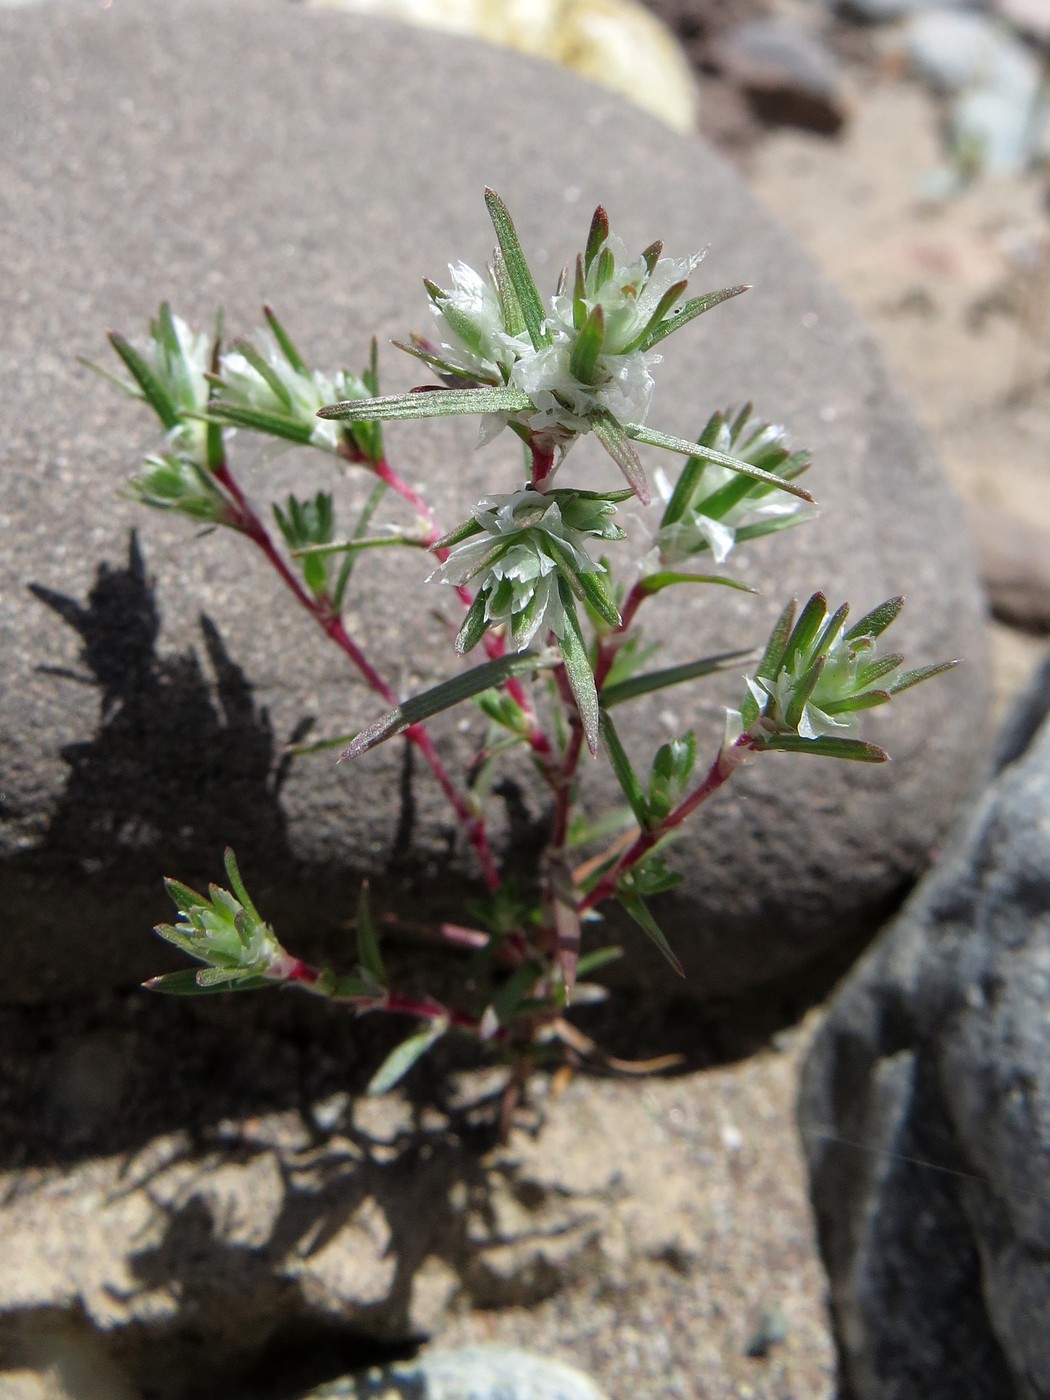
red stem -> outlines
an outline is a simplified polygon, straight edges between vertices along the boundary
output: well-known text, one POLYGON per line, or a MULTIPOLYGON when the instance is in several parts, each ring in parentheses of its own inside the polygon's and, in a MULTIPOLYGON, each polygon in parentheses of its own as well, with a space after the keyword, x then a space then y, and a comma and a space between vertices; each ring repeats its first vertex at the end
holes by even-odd
POLYGON ((640 860, 670 831, 679 825, 726 782, 742 761, 745 753, 755 749, 755 740, 746 732, 737 737, 730 749, 740 751, 735 759, 728 757, 724 750, 720 752, 702 782, 652 831, 642 832, 614 865, 578 904, 579 913, 595 907, 614 894, 621 875, 640 860))
MULTIPOLYGON (((393 708, 399 704, 398 696, 383 679, 359 646, 347 632, 341 618, 332 613, 324 599, 317 599, 308 594, 275 547, 269 534, 226 465, 222 464, 213 474, 235 503, 233 523, 259 548, 296 598, 327 634, 345 653, 373 690, 393 708)), ((492 892, 500 887, 501 881, 489 846, 483 817, 472 811, 467 801, 456 789, 425 728, 417 724, 406 729, 405 737, 419 749, 449 801, 480 862, 487 886, 492 892)))

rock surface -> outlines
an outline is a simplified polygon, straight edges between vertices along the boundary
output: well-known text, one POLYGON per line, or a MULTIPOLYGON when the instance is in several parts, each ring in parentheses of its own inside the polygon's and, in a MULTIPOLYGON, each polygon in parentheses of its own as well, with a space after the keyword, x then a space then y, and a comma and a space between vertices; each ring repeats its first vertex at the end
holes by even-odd
POLYGON ((812 1193, 842 1359, 844 1396, 852 1400, 978 1400, 1008 1395, 1029 1400, 1050 1394, 1050 1356, 1044 1323, 1050 1312, 1050 889, 1050 730, 1045 673, 1011 730, 1006 765, 963 836, 845 983, 814 1043, 805 1067, 799 1112, 807 1141, 812 1193), (1022 745, 1040 695, 1044 722, 1026 749, 1022 745))
MULTIPOLYGON (((541 1351, 586 1371, 615 1400, 651 1394, 691 1400, 697 1375, 726 1396, 748 1387, 761 1400, 792 1394, 830 1400, 831 1359, 817 1265, 789 1106, 799 1047, 697 1074, 647 1082, 574 1080, 559 1095, 537 1079, 534 1117, 524 1116, 506 1147, 494 1148, 467 1105, 491 1083, 470 1076, 453 1080, 453 1110, 339 1094, 318 1098, 310 1076, 331 1052, 322 1026, 312 1024, 299 1062, 303 1111, 245 1113, 243 1079, 289 1072, 290 1036, 244 1035, 228 1016, 228 1035, 166 1036, 179 1061, 147 1096, 133 1088, 113 1117, 75 1145, 26 1135, 22 1164, 0 1175, 0 1395, 15 1371, 46 1373, 67 1362, 97 1385, 69 1385, 68 1400, 124 1400, 144 1392, 153 1400, 282 1400, 432 1339, 443 1348, 492 1341, 541 1351), (241 1085, 240 1121, 219 1118, 235 1085, 241 1085), (148 1123, 166 1101, 175 1129, 151 1133, 148 1123), (760 1330, 769 1342, 764 1360, 753 1351, 760 1330), (763 1320, 781 1317, 775 1340, 763 1320)), ((126 1030, 124 1054, 140 1054, 126 1030)), ((11 1156, 14 1134, 0 1138, 11 1156)))
POLYGON ((697 86, 684 55, 667 29, 636 0, 310 0, 314 3, 353 13, 418 24, 444 32, 506 45, 525 53, 564 63, 581 75, 625 96, 681 132, 693 131, 696 125, 697 86))
POLYGON ((379 1394, 387 1400, 425 1396, 427 1400, 604 1400, 601 1392, 585 1375, 573 1368, 525 1352, 507 1348, 486 1347, 425 1354, 415 1361, 371 1370, 333 1382, 311 1392, 302 1400, 361 1400, 379 1394))
MULTIPOLYGON (((978 590, 954 500, 858 322, 718 159, 608 95, 546 65, 419 31, 253 0, 217 9, 195 0, 159 7, 133 0, 107 10, 43 5, 0 14, 9 80, 0 94, 2 256, 5 324, 0 383, 10 410, 0 500, 3 525, 2 870, 7 920, 4 996, 32 999, 131 982, 160 968, 145 929, 168 913, 158 876, 214 879, 227 841, 289 945, 308 954, 347 912, 359 874, 420 911, 459 912, 466 863, 434 790, 391 744, 349 771, 321 757, 286 766, 281 747, 311 717, 320 732, 346 732, 379 709, 284 598, 260 560, 120 500, 120 483, 151 439, 139 411, 75 362, 104 354, 104 327, 137 331, 164 295, 201 325, 222 305, 232 332, 252 329, 265 296, 316 358, 362 363, 371 330, 383 341, 426 323, 417 278, 458 257, 483 261, 490 240, 479 194, 486 181, 501 188, 540 267, 553 271, 580 244, 593 204, 603 199, 627 242, 641 247, 658 232, 675 251, 711 241, 705 286, 754 280, 755 290, 687 331, 668 354, 651 421, 672 432, 694 433, 710 408, 750 398, 815 452, 819 523, 760 543, 747 576, 766 591, 756 607, 720 596, 702 616, 693 597, 676 598, 659 623, 668 664, 762 638, 785 597, 823 586, 863 608, 901 590, 911 595, 896 641, 914 662, 960 654, 976 662, 964 684, 947 679, 872 717, 868 730, 898 761, 881 769, 774 759, 740 775, 741 802, 720 796, 676 852, 689 878, 661 914, 700 996, 723 995, 788 972, 839 941, 872 929, 922 866, 974 774, 984 713, 978 590), (461 133, 453 145, 433 142, 434 129, 461 133)), ((475 454, 472 423, 389 432, 396 463, 459 520, 486 486, 518 473, 514 451, 475 454)), ((366 569, 351 614, 386 673, 407 691, 450 674, 453 660, 442 635, 423 637, 405 615, 402 567, 366 569)), ((624 713, 625 742, 648 751, 650 730, 697 722, 702 749, 718 742, 721 705, 740 691, 737 677, 668 694, 658 711, 624 713)), ((313 464, 285 459, 257 470, 265 496, 324 481, 313 464)), ((436 731, 453 766, 467 747, 454 720, 436 731)), ((407 388, 415 375, 389 353, 386 387, 407 388)), ((653 980, 665 974, 640 934, 632 946, 653 980)), ((540 799, 527 791, 513 819, 540 817, 540 799)), ((609 804, 611 785, 594 781, 593 804, 609 804)))

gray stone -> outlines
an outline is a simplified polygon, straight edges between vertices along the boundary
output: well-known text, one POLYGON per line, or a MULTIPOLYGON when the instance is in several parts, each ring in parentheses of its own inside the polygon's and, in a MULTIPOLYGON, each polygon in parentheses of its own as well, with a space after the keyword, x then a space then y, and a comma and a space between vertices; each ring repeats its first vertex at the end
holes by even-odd
MULTIPOLYGON (((876 926, 925 864, 980 762, 985 709, 979 594, 957 507, 922 436, 854 316, 717 157, 605 93, 543 63, 420 31, 289 6, 282 0, 123 2, 110 8, 39 5, 0 13, 6 79, 0 91, 0 241, 5 469, 0 480, 2 870, 5 916, 4 997, 31 1000, 132 982, 164 965, 145 930, 170 913, 158 877, 217 878, 224 843, 237 848, 250 887, 296 951, 347 956, 340 925, 365 874, 388 906, 458 916, 471 867, 432 783, 391 744, 350 768, 323 755, 285 765, 281 747, 311 718, 318 734, 346 733, 381 709, 248 548, 133 507, 119 489, 151 437, 144 413, 75 361, 104 358, 107 326, 136 335, 163 296, 202 326, 223 305, 231 334, 252 330, 265 297, 316 360, 361 366, 373 331, 382 344, 428 322, 420 275, 441 276, 449 259, 483 262, 492 243, 480 192, 487 182, 505 193, 527 248, 550 278, 579 245, 599 198, 631 246, 662 235, 671 251, 712 244, 704 286, 754 281, 754 291, 690 328, 669 347, 651 421, 668 431, 694 435, 711 408, 749 399, 815 451, 819 523, 759 543, 747 566, 762 600, 680 593, 650 628, 668 664, 763 638, 785 597, 823 587, 863 608, 903 590, 911 599, 894 641, 916 662, 961 654, 971 667, 872 715, 868 730, 898 761, 881 769, 778 757, 746 769, 675 850, 687 882, 659 911, 700 996, 724 995, 780 976, 876 926)), ((513 484, 520 466, 511 445, 474 453, 474 423, 392 427, 387 443, 408 479, 425 484, 447 522, 460 520, 485 488, 513 484)), ((403 563, 364 567, 350 617, 395 685, 411 692, 455 669, 446 637, 406 612, 403 563)), ((702 752, 718 744, 722 706, 741 692, 738 675, 687 687, 623 715, 625 742, 647 753, 651 729, 698 724, 702 752)), ((247 468, 260 499, 328 482, 317 464, 291 456, 247 468)), ((527 788, 494 823, 503 850, 543 815, 543 795, 527 788)), ((643 936, 628 930, 628 981, 666 976, 643 936)), ((456 716, 434 726, 441 751, 454 768, 471 747, 456 716)), ((387 389, 418 381, 412 362, 386 352, 387 389)), ((587 778, 596 810, 614 800, 607 774, 587 778)), ((574 454, 585 473, 602 455, 585 443, 574 454)))
POLYGON ((366 1400, 366 1396, 389 1400, 497 1400, 603 1400, 603 1394, 581 1371, 518 1349, 490 1346, 431 1352, 411 1362, 395 1364, 358 1373, 309 1392, 302 1400, 366 1400))
POLYGON ((831 135, 838 131, 846 118, 847 105, 837 62, 819 38, 782 17, 753 20, 730 28, 716 42, 712 49, 715 63, 746 92, 757 114, 765 120, 800 126, 831 135))
POLYGON ((992 614, 1001 621, 1025 631, 1040 634, 1050 634, 1050 532, 1005 511, 983 505, 980 512, 979 528, 975 529, 981 573, 992 614))
POLYGON ((834 0, 833 8, 839 13, 851 19, 869 24, 889 23, 933 9, 940 10, 962 10, 986 8, 985 0, 834 0))
POLYGON ((915 14, 909 21, 904 32, 906 54, 915 71, 936 88, 952 93, 975 86, 1006 92, 1014 90, 1020 99, 1029 99, 1038 83, 1038 63, 1019 40, 988 15, 945 9, 915 14))
POLYGON ((849 978, 834 1002, 805 1065, 799 1111, 842 1365, 843 1395, 852 1400, 1036 1400, 1050 1393, 1050 1356, 1044 1319, 1050 1314, 1050 977, 1050 721, 1024 749, 1023 734, 1035 718, 1030 701, 1010 740, 1013 755, 956 844, 849 978))

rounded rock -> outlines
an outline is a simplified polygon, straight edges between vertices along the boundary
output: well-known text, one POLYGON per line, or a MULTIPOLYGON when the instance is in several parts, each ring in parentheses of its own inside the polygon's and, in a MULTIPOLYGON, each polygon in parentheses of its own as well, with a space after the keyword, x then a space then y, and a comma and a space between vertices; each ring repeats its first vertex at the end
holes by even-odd
MULTIPOLYGON (((1 862, 7 920, 4 997, 31 1000, 131 983, 163 968, 148 927, 171 915, 159 878, 217 879, 224 845, 233 844, 254 898, 295 952, 347 958, 342 923, 366 875, 386 908, 455 919, 476 875, 437 792, 397 743, 338 767, 327 754, 287 765, 283 746, 312 721, 317 736, 351 732, 383 710, 249 548, 122 500, 121 483, 153 440, 141 409, 76 362, 104 358, 107 326, 137 335, 162 298, 203 327, 221 304, 231 335, 252 331, 265 298, 314 360, 361 368, 373 332, 382 343, 428 323, 420 280, 458 257, 479 266, 492 245, 480 192, 489 183, 504 194, 540 278, 551 281, 583 242, 592 207, 601 200, 630 247, 661 237, 675 256, 711 244, 700 290, 752 281, 751 293, 713 311, 668 344, 650 422, 669 433, 695 436, 712 410, 747 401, 813 451, 820 521, 757 543, 745 563, 762 599, 678 592, 645 626, 666 665, 761 642, 786 599, 823 588, 861 611, 900 591, 910 598, 895 638, 911 664, 962 655, 971 665, 873 714, 865 729, 898 760, 879 769, 777 755, 744 769, 673 850, 686 883, 653 904, 692 981, 680 984, 638 931, 611 924, 628 945, 627 979, 712 998, 771 981, 877 926, 929 859, 983 758, 981 598, 959 512, 923 436, 855 316, 718 157, 604 91, 540 61, 415 29, 275 3, 125 0, 109 9, 46 4, 0 13, 8 79, 0 91, 0 199, 16 216, 0 222, 3 402, 9 405, 1 492, 4 691, 0 700, 1 862)), ((451 640, 429 620, 441 594, 410 610, 426 572, 382 559, 362 569, 350 616, 384 673, 407 695, 454 673, 451 640)), ((402 473, 425 489, 449 525, 464 518, 482 492, 514 487, 521 467, 512 443, 475 452, 475 423, 394 424, 386 437, 402 473)), ((623 706, 622 739, 646 764, 656 742, 696 725, 702 754, 718 749, 725 705, 740 700, 739 673, 664 692, 658 703, 623 706)), ((239 438, 257 500, 331 485, 330 474, 294 455, 270 462, 239 438)), ((526 855, 546 806, 542 790, 508 788, 493 832, 504 853, 526 855)), ((441 753, 454 768, 472 752, 461 712, 434 725, 441 753)), ((586 797, 597 812, 621 801, 608 771, 589 765, 586 797)), ((590 484, 602 454, 585 442, 570 457, 562 478, 590 484)), ((389 351, 382 363, 388 393, 419 382, 413 364, 389 351)), ((371 483, 348 484, 360 502, 371 483)))

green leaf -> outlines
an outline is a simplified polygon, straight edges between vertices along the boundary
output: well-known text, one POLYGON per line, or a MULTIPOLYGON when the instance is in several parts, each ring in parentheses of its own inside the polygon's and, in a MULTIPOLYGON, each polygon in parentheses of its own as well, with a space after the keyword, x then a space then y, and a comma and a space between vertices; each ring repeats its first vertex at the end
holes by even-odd
POLYGON ((644 930, 677 973, 681 976, 685 976, 684 969, 648 907, 639 895, 629 891, 619 891, 616 897, 619 903, 635 922, 644 930))
POLYGON ((808 754, 824 757, 873 763, 887 761, 890 755, 879 746, 869 742, 823 735, 814 739, 806 739, 796 734, 780 734, 763 741, 761 747, 763 751, 770 750, 808 754))
POLYGON ((740 285, 700 296, 689 300, 677 312, 673 312, 670 317, 654 327, 639 348, 649 350, 669 335, 700 315, 725 301, 734 297, 750 289, 750 285, 740 285))
POLYGON ((602 352, 605 338, 605 317, 603 308, 599 303, 590 312, 575 338, 569 361, 569 372, 582 384, 591 384, 595 382, 597 361, 602 352))
POLYGON ((421 1057, 448 1029, 448 1020, 438 1019, 404 1041, 391 1052, 369 1082, 366 1092, 369 1096, 378 1097, 388 1092, 402 1079, 421 1057))
POLYGON ((791 697, 784 716, 784 721, 789 728, 796 730, 802 719, 805 707, 815 690, 827 663, 827 655, 819 655, 816 660, 792 688, 791 697))
POLYGON ((891 698, 891 692, 884 690, 870 690, 836 701, 823 702, 820 707, 825 713, 832 715, 857 711, 881 705, 889 702, 891 698))
POLYGON ((585 978, 604 967, 620 959, 623 955, 623 948, 610 945, 583 955, 579 959, 577 967, 577 975, 579 979, 585 978))
POLYGON ((262 410, 220 399, 209 401, 208 414, 218 416, 223 422, 240 426, 246 429, 293 442, 300 445, 311 444, 314 430, 310 424, 275 412, 262 410))
POLYGON ((647 595, 652 595, 671 585, 693 583, 719 585, 754 594, 758 593, 758 589, 742 581, 720 575, 695 574, 686 572, 665 571, 648 575, 639 581, 639 589, 647 595))
POLYGON ((116 332, 110 332, 108 338, 113 348, 134 378, 147 402, 153 409, 166 431, 178 425, 180 419, 179 412, 167 389, 155 375, 145 359, 130 343, 126 338, 116 332))
POLYGON ((624 424, 622 430, 628 438, 690 457, 700 457, 787 492, 813 504, 814 499, 810 493, 793 482, 770 473, 741 460, 690 441, 665 434, 638 424, 624 424))
POLYGON ((542 969, 537 962, 526 962, 512 973, 502 985, 493 997, 492 1006, 497 1022, 501 1026, 508 1024, 519 1011, 542 974, 542 969))
POLYGON ((508 277, 515 293, 530 340, 535 350, 552 344, 552 336, 545 326, 545 315, 541 299, 509 213, 499 195, 489 188, 485 190, 485 199, 505 263, 508 277))
POLYGON ((345 401, 319 409, 317 417, 350 421, 386 421, 504 411, 515 412, 531 407, 531 399, 522 391, 508 387, 453 389, 427 386, 404 394, 345 401))
POLYGON ((904 673, 891 688, 891 694, 895 695, 913 686, 921 683, 958 665, 960 661, 956 659, 939 663, 935 663, 904 673))
POLYGON ((248 991, 277 985, 274 980, 259 976, 225 976, 225 980, 200 982, 197 978, 219 969, 194 969, 190 968, 153 977, 142 984, 145 989, 170 995, 189 996, 207 995, 231 991, 248 991))
POLYGON ((655 826, 664 820, 682 795, 694 767, 696 758, 696 735, 691 731, 684 736, 661 745, 654 758, 651 769, 649 785, 649 802, 650 824, 655 826))
POLYGON ((779 664, 775 671, 769 673, 768 679, 772 679, 781 672, 794 669, 799 659, 808 659, 827 613, 827 599, 823 593, 817 592, 810 597, 799 616, 789 637, 779 664))
POLYGON ((474 600, 467 612, 455 641, 455 650, 461 655, 469 653, 481 640, 487 628, 486 606, 487 608, 485 593, 480 593, 474 600))
POLYGON ((601 733, 606 752, 615 775, 639 825, 643 830, 648 829, 650 822, 650 810, 648 801, 640 781, 623 746, 613 722, 603 708, 600 721, 601 733))
POLYGON ((610 229, 608 216, 603 206, 599 205, 594 212, 587 239, 584 257, 584 272, 589 272, 591 266, 609 235, 610 229))
POLYGON ((357 949, 358 960, 363 968, 373 978, 380 987, 386 987, 387 975, 380 952, 376 929, 371 914, 368 897, 368 882, 363 880, 359 895, 356 915, 357 949))
POLYGON ((289 390, 277 372, 251 342, 243 339, 234 342, 233 349, 241 354, 263 380, 277 399, 289 410, 292 406, 292 396, 289 390))
POLYGON ((590 752, 596 755, 599 726, 599 707, 593 673, 580 627, 572 594, 564 578, 559 577, 559 589, 565 621, 564 635, 559 638, 561 653, 567 679, 573 695, 590 752))
POLYGON ((527 674, 550 666, 552 662, 531 651, 498 657, 468 671, 457 675, 414 697, 379 718, 360 732, 342 754, 340 761, 356 758, 378 744, 429 718, 514 676, 527 674))
POLYGON ((231 847, 226 847, 224 854, 224 861, 226 872, 232 888, 246 913, 258 924, 263 922, 255 906, 248 893, 241 876, 235 854, 231 847))
POLYGON ((166 891, 180 912, 188 914, 193 909, 206 906, 209 902, 206 898, 186 885, 179 881, 171 878, 165 878, 163 883, 166 891))
POLYGON ((508 334, 512 336, 520 335, 527 329, 522 308, 509 273, 506 260, 501 247, 497 246, 493 257, 492 274, 504 326, 508 334))
POLYGON ((263 314, 281 350, 290 366, 299 374, 309 378, 309 371, 308 367, 270 306, 264 305, 263 314))
POLYGON ((747 651, 736 651, 719 654, 681 665, 657 670, 632 677, 618 683, 605 686, 601 693, 601 705, 606 709, 642 695, 703 676, 727 669, 734 661, 752 655, 747 651))
POLYGON ((650 496, 646 477, 637 453, 629 440, 631 425, 624 426, 607 410, 596 410, 587 416, 598 439, 623 473, 634 493, 644 505, 649 504, 650 496))
POLYGON ((879 636, 893 623, 902 610, 905 599, 899 595, 887 600, 865 615, 845 633, 846 640, 853 640, 866 635, 879 636))

